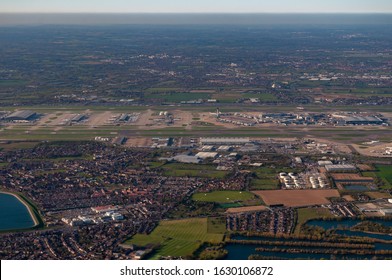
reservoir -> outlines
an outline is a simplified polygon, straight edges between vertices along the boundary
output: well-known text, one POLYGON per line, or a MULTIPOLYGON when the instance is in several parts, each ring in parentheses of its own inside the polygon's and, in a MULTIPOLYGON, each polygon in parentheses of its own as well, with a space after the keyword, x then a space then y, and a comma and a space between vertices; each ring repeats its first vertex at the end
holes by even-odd
POLYGON ((7 230, 22 229, 34 227, 35 223, 29 212, 27 207, 17 198, 13 195, 4 193, 0 193, 0 231, 7 230))

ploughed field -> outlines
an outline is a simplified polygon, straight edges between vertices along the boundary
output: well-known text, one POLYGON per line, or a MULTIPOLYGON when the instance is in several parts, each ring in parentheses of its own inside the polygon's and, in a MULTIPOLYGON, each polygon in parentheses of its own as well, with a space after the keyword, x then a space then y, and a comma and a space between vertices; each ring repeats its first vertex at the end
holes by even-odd
POLYGON ((328 204, 330 203, 328 198, 335 197, 340 197, 340 193, 336 190, 332 190, 328 189, 329 190, 275 190, 257 191, 253 191, 253 193, 261 197, 266 204, 267 205, 271 205, 282 204, 288 207, 297 207, 317 205, 328 204))

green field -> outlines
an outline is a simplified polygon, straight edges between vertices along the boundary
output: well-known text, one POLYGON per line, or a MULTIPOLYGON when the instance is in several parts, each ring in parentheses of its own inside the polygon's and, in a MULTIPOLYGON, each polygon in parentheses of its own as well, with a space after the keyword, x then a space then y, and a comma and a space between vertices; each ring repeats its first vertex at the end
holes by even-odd
POLYGON ((208 233, 219 234, 224 234, 226 231, 226 220, 225 216, 220 216, 222 217, 209 217, 207 223, 207 231, 208 233))
POLYGON ((246 202, 250 201, 257 200, 257 197, 253 194, 249 192, 243 191, 213 191, 215 192, 205 193, 195 193, 192 197, 193 200, 203 202, 211 202, 223 204, 228 204, 240 202, 246 202))
POLYGON ((164 170, 164 175, 166 176, 181 177, 185 176, 194 177, 211 178, 222 179, 229 173, 225 171, 220 171, 216 170, 216 166, 214 165, 189 164, 170 163, 162 166, 164 170))
POLYGON ((298 216, 296 226, 294 232, 295 234, 299 234, 301 229, 301 226, 307 222, 308 221, 314 219, 318 219, 326 217, 333 217, 333 216, 329 211, 328 209, 324 208, 299 208, 301 209, 297 209, 297 214, 298 216))
POLYGON ((373 172, 363 172, 363 175, 366 176, 377 177, 381 180, 382 184, 382 187, 380 188, 388 189, 392 189, 392 165, 377 165, 375 166, 377 171, 373 172))
POLYGON ((211 95, 207 93, 188 93, 177 92, 173 93, 153 93, 145 94, 143 98, 147 100, 150 99, 162 100, 166 102, 180 103, 182 101, 188 101, 202 99, 209 99, 211 95))
POLYGON ((22 80, 0 80, 0 87, 7 87, 24 86, 26 83, 26 81, 22 80))
MULTIPOLYGON (((286 172, 286 170, 274 169, 266 167, 262 167, 255 170, 254 171, 255 177, 251 179, 250 186, 252 191, 253 190, 269 190, 278 189, 278 181, 276 177, 279 172, 279 171, 284 172, 286 172)), ((287 170, 287 172, 292 172, 291 168, 290 170, 287 170)))
POLYGON ((252 190, 271 190, 278 189, 278 180, 269 178, 265 179, 254 179, 254 177, 251 181, 250 185, 252 190))
POLYGON ((391 187, 392 187, 392 165, 376 165, 377 171, 378 169, 377 176, 378 176, 386 183, 391 187))
POLYGON ((274 95, 270 93, 260 93, 254 94, 248 93, 246 94, 242 94, 241 98, 258 98, 260 101, 265 102, 274 101, 278 101, 278 98, 274 95))
POLYGON ((126 244, 133 244, 138 246, 159 245, 159 247, 151 257, 151 259, 157 259, 161 256, 191 256, 204 242, 219 243, 223 240, 223 234, 219 233, 208 233, 208 218, 194 218, 192 219, 166 221, 162 221, 154 231, 150 235, 137 234, 127 241, 126 244))

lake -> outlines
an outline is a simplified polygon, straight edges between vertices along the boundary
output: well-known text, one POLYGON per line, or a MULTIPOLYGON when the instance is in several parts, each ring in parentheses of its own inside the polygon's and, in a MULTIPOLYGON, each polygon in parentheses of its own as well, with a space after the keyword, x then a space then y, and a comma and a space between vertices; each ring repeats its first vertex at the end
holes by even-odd
POLYGON ((9 194, 0 193, 0 231, 6 230, 23 229, 30 228, 35 225, 34 221, 29 212, 26 206, 14 196, 9 194))
MULTIPOLYGON (((342 220, 325 220, 327 221, 321 220, 312 220, 306 223, 307 225, 312 226, 318 226, 323 228, 327 230, 330 229, 335 229, 340 227, 349 228, 354 226, 364 221, 356 219, 344 219, 342 220)), ((371 219, 367 221, 370 221, 385 225, 385 226, 392 227, 392 220, 371 219)))
MULTIPOLYGON (((313 220, 306 223, 307 225, 312 226, 318 226, 324 228, 325 230, 334 229, 339 229, 335 232, 340 235, 351 236, 363 237, 374 238, 382 240, 391 241, 392 239, 392 235, 386 234, 381 234, 373 233, 358 231, 352 231, 348 229, 352 227, 363 221, 352 219, 347 219, 339 221, 333 220, 329 221, 319 220, 313 220)), ((378 223, 388 227, 392 227, 392 220, 385 220, 373 219, 368 221, 370 221, 378 223)))
MULTIPOLYGON (((302 248, 299 246, 280 246, 270 245, 248 244, 226 244, 224 248, 229 252, 225 259, 228 260, 247 260, 250 255, 258 255, 266 257, 271 257, 281 259, 302 259, 300 260, 312 259, 316 260, 323 259, 351 259, 355 260, 364 259, 372 259, 373 255, 361 255, 351 254, 339 255, 335 255, 328 253, 312 253, 290 252, 260 252, 255 250, 258 248, 272 248, 276 247, 283 248, 302 248)), ((239 240, 273 240, 273 238, 265 237, 256 237, 236 236, 232 239, 239 240)), ((376 252, 378 250, 392 250, 392 244, 380 243, 374 243, 376 252)), ((313 247, 322 251, 327 248, 321 247, 313 247)), ((307 242, 319 242, 315 241, 307 240, 307 242)), ((285 239, 278 238, 274 240, 283 240, 285 239)))

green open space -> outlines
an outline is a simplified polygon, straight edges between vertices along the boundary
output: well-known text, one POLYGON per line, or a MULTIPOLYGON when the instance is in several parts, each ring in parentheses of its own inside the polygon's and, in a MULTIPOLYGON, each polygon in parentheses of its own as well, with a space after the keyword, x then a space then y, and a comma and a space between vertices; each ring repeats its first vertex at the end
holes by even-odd
POLYGON ((34 141, 32 142, 8 142, 0 143, 0 150, 11 151, 11 150, 26 149, 32 148, 39 144, 39 142, 34 142, 34 141))
POLYGON ((161 166, 165 172, 163 172, 165 176, 182 177, 184 176, 195 177, 212 178, 221 179, 228 175, 228 171, 220 171, 216 170, 216 166, 214 165, 191 164, 169 163, 161 166))
POLYGON ((274 101, 278 101, 278 99, 274 94, 270 93, 258 93, 254 94, 250 93, 245 93, 247 94, 242 94, 241 98, 257 98, 262 102, 274 101))
POLYGON ((26 85, 27 82, 23 80, 0 80, 0 87, 9 87, 22 86, 26 85))
POLYGON ((160 93, 175 92, 182 91, 182 89, 181 88, 173 87, 153 87, 146 90, 144 91, 147 93, 160 93))
POLYGON ((184 92, 186 93, 180 92, 175 92, 171 93, 152 93, 146 94, 144 95, 144 99, 152 99, 161 100, 166 102, 170 102, 179 103, 182 101, 188 101, 202 99, 209 99, 211 95, 208 93, 194 93, 184 92))
POLYGON ((192 195, 192 200, 200 202, 206 202, 215 203, 219 204, 221 208, 230 208, 246 206, 262 205, 263 201, 258 197, 251 193, 246 191, 215 191, 207 193, 196 193, 192 195))
POLYGON ((197 193, 192 196, 192 199, 196 201, 210 202, 221 203, 226 203, 251 200, 256 198, 255 195, 249 192, 243 191, 213 191, 215 192, 205 193, 197 193))
POLYGON ((375 165, 376 169, 376 171, 370 172, 362 172, 363 176, 368 176, 376 178, 380 178, 378 179, 382 181, 381 182, 382 186, 380 187, 383 189, 392 189, 392 165, 375 165))
POLYGON ((392 165, 376 165, 377 170, 377 176, 378 176, 388 185, 386 186, 392 187, 392 165))
POLYGON ((226 220, 225 216, 221 216, 217 217, 209 217, 207 221, 207 231, 208 233, 219 234, 224 234, 226 231, 226 220))
POLYGON ((159 225, 148 235, 141 234, 137 234, 125 242, 127 244, 132 244, 143 247, 151 246, 152 247, 158 247, 151 256, 151 259, 157 259, 161 256, 191 256, 204 242, 217 243, 215 244, 222 242, 224 234, 218 233, 212 233, 208 232, 208 218, 192 218, 192 219, 161 221, 159 225))
POLYGON ((261 167, 254 170, 253 169, 254 176, 255 177, 251 178, 250 185, 251 190, 271 190, 278 189, 279 187, 279 182, 277 178, 278 173, 283 172, 300 172, 300 170, 295 170, 288 168, 277 168, 261 167))
POLYGON ((271 190, 278 189, 278 180, 274 179, 256 179, 252 178, 250 184, 251 189, 254 190, 271 190))
POLYGON ((294 232, 296 234, 300 234, 302 225, 306 223, 306 222, 310 220, 324 218, 328 218, 333 217, 333 216, 328 209, 319 207, 317 208, 301 208, 297 209, 297 219, 296 226, 294 232))

